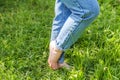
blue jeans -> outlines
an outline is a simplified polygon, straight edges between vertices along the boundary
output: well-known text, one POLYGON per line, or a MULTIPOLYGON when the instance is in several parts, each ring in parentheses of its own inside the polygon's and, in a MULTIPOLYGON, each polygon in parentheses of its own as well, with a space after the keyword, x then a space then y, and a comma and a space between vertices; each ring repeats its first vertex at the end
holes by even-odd
MULTIPOLYGON (((78 40, 78 39, 82 33, 90 23, 92 23, 94 19, 98 16, 99 12, 99 6, 97 0, 56 0, 55 7, 55 17, 53 21, 51 36, 51 41, 55 40, 54 41, 56 42, 56 46, 58 49, 63 51, 67 49, 78 40)), ((63 53, 60 58, 59 61, 60 63, 64 62, 64 53, 63 53)))

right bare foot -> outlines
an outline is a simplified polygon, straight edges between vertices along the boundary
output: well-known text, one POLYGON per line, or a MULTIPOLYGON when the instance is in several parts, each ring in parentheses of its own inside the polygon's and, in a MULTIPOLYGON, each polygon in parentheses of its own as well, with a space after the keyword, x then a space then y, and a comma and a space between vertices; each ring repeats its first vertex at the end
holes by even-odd
POLYGON ((50 52, 48 60, 48 63, 51 68, 55 70, 59 68, 59 66, 58 61, 62 53, 62 51, 60 51, 60 50, 56 48, 55 41, 52 41, 50 44, 50 52))

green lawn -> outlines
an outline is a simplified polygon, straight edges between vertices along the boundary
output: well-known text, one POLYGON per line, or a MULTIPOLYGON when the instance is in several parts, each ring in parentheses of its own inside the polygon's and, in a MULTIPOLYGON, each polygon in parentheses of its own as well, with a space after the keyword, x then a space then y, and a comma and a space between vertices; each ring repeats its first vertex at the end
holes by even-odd
POLYGON ((120 5, 120 1, 118 0, 99 0, 99 2, 101 9, 100 15, 98 17, 86 30, 78 41, 72 47, 72 48, 67 50, 65 56, 66 62, 67 62, 73 66, 74 66, 74 68, 70 70, 62 69, 54 71, 49 68, 47 62, 47 60, 49 52, 48 50, 50 34, 51 30, 52 20, 54 16, 54 4, 55 0, 0 0, 0 80, 120 80, 120 5))

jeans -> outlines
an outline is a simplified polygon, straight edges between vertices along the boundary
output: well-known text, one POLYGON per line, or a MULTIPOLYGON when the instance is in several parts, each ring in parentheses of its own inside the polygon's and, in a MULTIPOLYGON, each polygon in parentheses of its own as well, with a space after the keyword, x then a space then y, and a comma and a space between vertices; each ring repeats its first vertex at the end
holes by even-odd
MULTIPOLYGON (((78 39, 82 33, 90 23, 92 23, 94 19, 98 16, 99 12, 99 6, 97 0, 56 0, 55 7, 55 16, 53 22, 51 36, 51 41, 55 40, 53 41, 57 42, 55 43, 57 48, 58 48, 58 49, 63 51, 67 49, 78 40, 78 39)), ((60 63, 64 62, 64 53, 63 53, 60 58, 59 61, 60 63)))

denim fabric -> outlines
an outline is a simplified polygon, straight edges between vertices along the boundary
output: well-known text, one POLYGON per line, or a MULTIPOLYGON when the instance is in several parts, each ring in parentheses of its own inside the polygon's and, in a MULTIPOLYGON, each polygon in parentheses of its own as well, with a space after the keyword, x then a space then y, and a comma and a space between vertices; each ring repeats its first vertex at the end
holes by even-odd
MULTIPOLYGON (((53 21, 51 37, 51 41, 55 40, 56 44, 56 47, 59 49, 63 51, 67 49, 78 40, 78 39, 82 33, 90 23, 92 23, 94 19, 98 16, 99 12, 99 6, 97 0, 56 0, 55 7, 55 17, 53 21)), ((64 52, 60 58, 59 62, 61 62, 61 64, 64 60, 64 52)))

